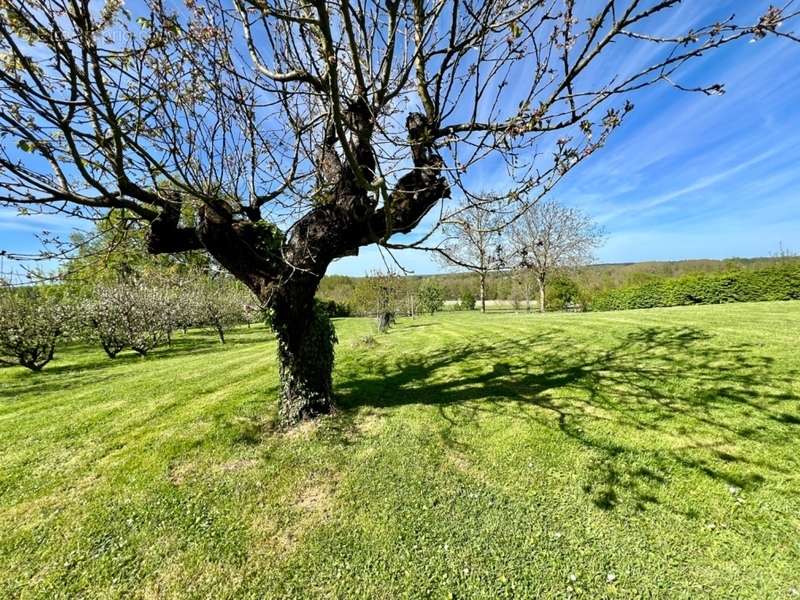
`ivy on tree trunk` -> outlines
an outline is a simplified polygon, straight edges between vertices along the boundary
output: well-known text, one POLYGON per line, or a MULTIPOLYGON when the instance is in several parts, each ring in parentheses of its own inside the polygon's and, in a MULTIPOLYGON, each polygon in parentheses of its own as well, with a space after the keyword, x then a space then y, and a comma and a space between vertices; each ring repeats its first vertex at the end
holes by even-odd
POLYGON ((334 326, 325 312, 314 303, 312 295, 310 306, 278 306, 273 315, 273 325, 278 343, 278 356, 280 383, 279 416, 282 426, 290 426, 306 419, 331 412, 334 405, 333 396, 332 372, 334 360, 334 346, 337 342, 334 326), (308 311, 304 316, 297 311, 308 311))

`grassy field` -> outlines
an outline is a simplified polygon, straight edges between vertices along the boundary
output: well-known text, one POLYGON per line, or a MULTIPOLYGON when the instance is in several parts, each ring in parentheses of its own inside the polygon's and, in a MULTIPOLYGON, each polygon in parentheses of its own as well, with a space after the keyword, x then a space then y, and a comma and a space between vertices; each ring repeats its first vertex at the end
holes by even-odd
POLYGON ((606 313, 533 315, 455 313, 404 321, 370 345, 361 339, 374 331, 369 319, 338 320, 336 383, 340 407, 337 415, 286 433, 275 430, 275 344, 264 328, 238 329, 224 348, 210 335, 191 333, 145 359, 127 355, 110 362, 98 349, 78 347, 63 352, 39 375, 14 368, 0 370, 0 598, 114 597, 565 598, 792 598, 800 590, 800 303, 765 303, 606 313))

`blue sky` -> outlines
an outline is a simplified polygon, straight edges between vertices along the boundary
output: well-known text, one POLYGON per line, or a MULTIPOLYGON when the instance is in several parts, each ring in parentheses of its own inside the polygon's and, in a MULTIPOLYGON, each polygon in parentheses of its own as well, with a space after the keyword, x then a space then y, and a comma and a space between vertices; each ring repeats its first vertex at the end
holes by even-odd
MULTIPOLYGON (((800 252, 800 91, 800 45, 769 39, 756 43, 741 43, 704 58, 681 77, 681 84, 692 85, 725 82, 727 93, 723 96, 682 93, 663 85, 632 97, 636 108, 605 147, 573 171, 554 191, 552 196, 588 212, 606 229, 608 236, 596 259, 601 262, 764 256, 778 251, 779 244, 800 252)), ((12 208, 0 208, 0 249, 34 253, 39 246, 34 234, 43 229, 67 234, 72 223, 57 217, 19 217, 12 208)), ((341 259, 330 266, 329 273, 360 275, 393 262, 374 246, 361 249, 359 256, 341 259)), ((428 254, 411 250, 394 253, 403 266, 416 273, 440 272, 444 269, 428 254)), ((747 4, 740 0, 714 3, 690 3, 684 14, 673 18, 707 19, 709 9, 725 15, 747 4)), ((644 46, 641 55, 611 57, 623 63, 648 61, 644 46)), ((491 168, 475 176, 491 180, 491 168)))

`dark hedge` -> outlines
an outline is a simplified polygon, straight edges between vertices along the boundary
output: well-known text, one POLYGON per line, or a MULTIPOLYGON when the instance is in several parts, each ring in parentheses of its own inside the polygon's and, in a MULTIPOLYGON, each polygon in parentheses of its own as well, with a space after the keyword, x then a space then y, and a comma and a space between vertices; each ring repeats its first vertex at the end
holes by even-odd
POLYGON ((595 297, 591 303, 591 310, 619 310, 699 304, 715 304, 737 302, 770 301, 800 299, 800 261, 779 262, 771 267, 754 270, 733 270, 724 272, 695 274, 675 278, 655 280, 644 284, 610 290, 595 297))

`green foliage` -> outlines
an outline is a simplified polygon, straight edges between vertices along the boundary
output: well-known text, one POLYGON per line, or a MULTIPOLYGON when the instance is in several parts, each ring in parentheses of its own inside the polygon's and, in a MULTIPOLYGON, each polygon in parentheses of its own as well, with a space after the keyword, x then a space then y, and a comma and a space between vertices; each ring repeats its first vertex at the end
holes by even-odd
POLYGON ((756 270, 770 267, 780 260, 776 258, 765 257, 748 259, 740 258, 732 258, 721 260, 702 259, 677 261, 656 261, 636 263, 606 264, 594 265, 580 269, 578 279, 582 289, 591 290, 593 295, 612 289, 637 285, 660 279, 680 277, 693 274, 716 273, 737 270, 756 270))
POLYGON ((339 318, 351 316, 351 311, 348 305, 332 300, 323 300, 319 299, 316 301, 318 309, 322 311, 330 318, 339 318))
POLYGON ((658 279, 639 285, 610 290, 595 297, 591 303, 592 310, 620 310, 698 304, 710 304, 799 299, 800 295, 800 261, 780 261, 766 268, 754 270, 739 269, 725 272, 693 274, 671 279, 658 279))
POLYGON ((443 308, 444 304, 444 298, 443 289, 435 282, 431 280, 426 280, 420 285, 417 296, 418 307, 420 312, 433 314, 443 308))
MULTIPOLYGON (((466 292, 474 292, 479 286, 478 274, 473 273, 456 273, 427 276, 408 275, 396 278, 396 310, 398 314, 410 314, 411 298, 415 296, 420 286, 427 280, 433 280, 442 288, 445 299, 457 300, 466 292)), ((374 290, 370 289, 370 280, 375 278, 374 274, 367 277, 355 277, 339 275, 327 275, 322 279, 318 293, 320 299, 332 299, 350 306, 353 315, 375 315, 376 298, 374 290)), ((487 299, 505 298, 506 288, 505 277, 493 275, 487 278, 487 299)))
POLYGON ((290 340, 292 324, 273 321, 273 328, 277 337, 279 374, 281 385, 279 415, 281 425, 286 427, 295 425, 304 419, 326 412, 331 404, 333 390, 332 377, 335 352, 335 346, 338 342, 334 326, 324 309, 315 301, 313 305, 311 319, 304 334, 301 339, 290 340))
POLYGON ((475 310, 476 304, 476 299, 474 294, 469 291, 464 291, 460 297, 458 306, 460 310, 475 310))
POLYGON ((70 241, 78 248, 78 252, 63 264, 60 275, 70 287, 81 290, 90 290, 98 284, 113 284, 151 275, 155 273, 163 277, 188 274, 194 271, 208 270, 211 261, 204 252, 188 252, 177 255, 150 255, 147 250, 147 228, 140 223, 131 220, 124 210, 115 209, 109 211, 104 218, 96 223, 94 231, 74 233, 70 241))
POLYGON ((321 280, 317 295, 320 300, 333 300, 340 304, 344 304, 349 305, 351 312, 354 308, 351 301, 357 283, 361 278, 339 275, 327 275, 321 280))
POLYGON ((561 274, 554 277, 550 280, 546 287, 546 305, 549 310, 564 310, 573 305, 580 304, 581 298, 580 290, 577 282, 565 275, 561 274))
POLYGON ((375 272, 365 277, 356 279, 345 302, 349 306, 351 314, 377 317, 388 312, 397 313, 406 312, 404 304, 409 280, 392 273, 375 272))
MULTIPOLYGON (((611 289, 635 285, 665 278, 672 278, 690 274, 713 273, 735 270, 755 270, 770 267, 778 262, 778 258, 765 258, 745 259, 736 258, 723 260, 695 260, 591 265, 577 269, 570 277, 579 287, 578 304, 587 304, 591 298, 611 289)), ((375 296, 365 291, 367 278, 338 275, 332 275, 322 278, 318 294, 321 299, 331 299, 350 306, 353 315, 375 315, 375 296)), ((399 283, 403 287, 397 314, 408 314, 407 307, 402 303, 404 295, 414 295, 421 284, 428 280, 436 282, 442 289, 446 300, 458 300, 465 292, 473 292, 479 288, 479 279, 476 273, 463 272, 424 276, 404 276, 399 283)), ((486 280, 486 300, 515 300, 518 308, 524 307, 526 296, 535 297, 537 293, 535 281, 528 271, 523 269, 508 273, 492 273, 486 280)))
POLYGON ((261 255, 271 255, 276 256, 280 254, 280 250, 284 239, 284 233, 275 225, 264 220, 253 222, 249 221, 242 223, 243 230, 247 234, 254 240, 253 244, 261 255))

